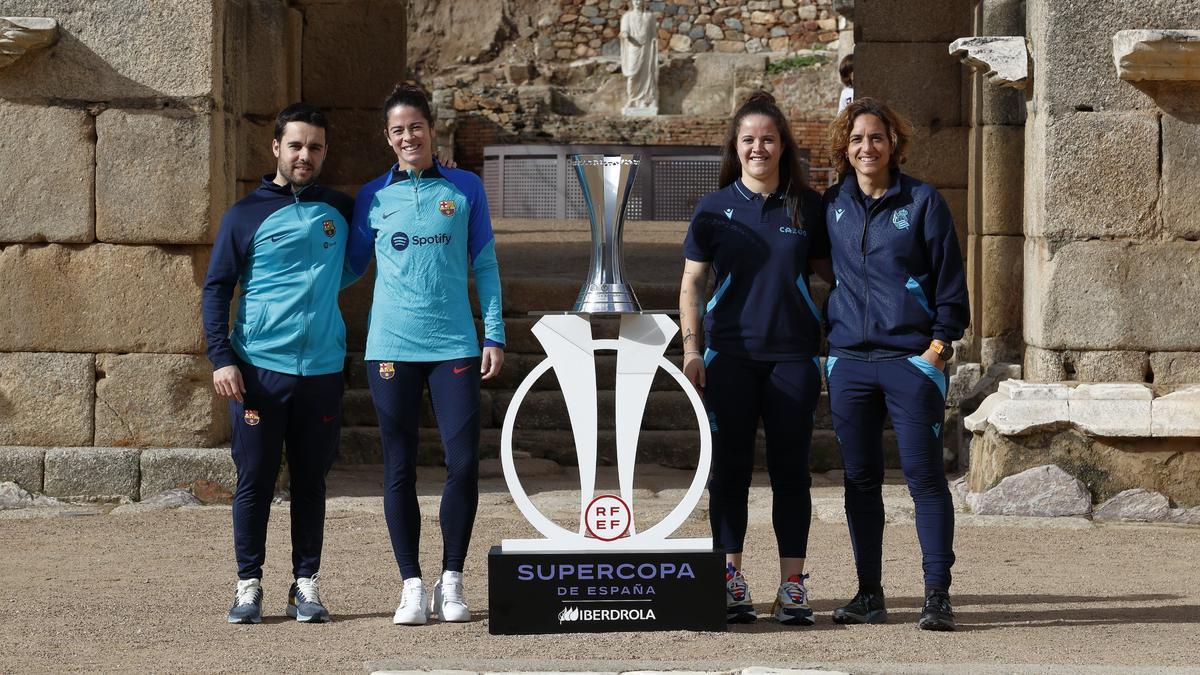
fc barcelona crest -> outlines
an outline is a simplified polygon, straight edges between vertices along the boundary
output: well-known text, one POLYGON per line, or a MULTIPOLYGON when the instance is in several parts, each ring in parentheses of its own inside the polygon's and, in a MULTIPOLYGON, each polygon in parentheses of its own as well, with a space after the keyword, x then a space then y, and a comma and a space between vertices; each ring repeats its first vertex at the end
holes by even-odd
POLYGON ((379 375, 381 379, 388 380, 392 379, 395 375, 394 363, 390 362, 381 362, 379 365, 379 375))
POLYGON ((323 229, 326 236, 331 237, 335 236, 336 232, 334 221, 330 220, 325 220, 323 223, 323 229))
POLYGON ((439 203, 439 209, 442 214, 446 216, 453 216, 456 211, 456 203, 452 200, 441 200, 439 203))
POLYGON ((249 426, 257 426, 260 422, 260 416, 258 410, 246 409, 244 413, 244 421, 249 426))

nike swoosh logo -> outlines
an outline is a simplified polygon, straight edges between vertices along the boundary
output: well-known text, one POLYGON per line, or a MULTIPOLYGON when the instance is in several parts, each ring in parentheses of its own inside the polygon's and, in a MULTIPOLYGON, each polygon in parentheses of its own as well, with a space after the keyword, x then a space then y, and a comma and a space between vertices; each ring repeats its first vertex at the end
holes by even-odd
POLYGON ((387 219, 404 209, 398 209, 388 213, 384 213, 382 217, 384 218, 382 219, 387 219))
POLYGON ((284 234, 279 234, 271 235, 270 239, 271 239, 272 242, 276 242, 283 238, 287 236, 286 233, 282 233, 284 234))
POLYGON ((453 373, 457 375, 462 373, 470 368, 470 366, 466 366, 462 367, 456 367, 452 368, 453 373))

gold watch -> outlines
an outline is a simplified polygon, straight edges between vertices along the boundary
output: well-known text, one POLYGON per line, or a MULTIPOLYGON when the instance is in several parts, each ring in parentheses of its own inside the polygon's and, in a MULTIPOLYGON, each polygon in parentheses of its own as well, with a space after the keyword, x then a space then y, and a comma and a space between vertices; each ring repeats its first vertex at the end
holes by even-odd
POLYGON ((947 362, 954 356, 954 350, 952 344, 934 338, 929 345, 929 349, 935 352, 943 362, 947 362))

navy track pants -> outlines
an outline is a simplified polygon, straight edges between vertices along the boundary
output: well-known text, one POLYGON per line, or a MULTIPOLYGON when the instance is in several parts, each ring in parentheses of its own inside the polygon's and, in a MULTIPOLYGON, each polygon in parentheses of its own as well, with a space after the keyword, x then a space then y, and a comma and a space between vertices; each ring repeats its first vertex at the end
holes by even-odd
POLYGON ((478 503, 480 416, 480 357, 437 362, 368 362, 368 379, 380 425, 384 460, 384 500, 385 514, 394 553, 402 578, 422 577, 419 561, 420 515, 416 490, 416 465, 419 442, 419 421, 424 384, 428 383, 434 414, 443 443, 447 477, 442 496, 439 515, 443 539, 443 570, 461 572, 467 555, 478 503))
POLYGON ((713 463, 709 484, 711 525, 715 547, 729 553, 742 553, 748 518, 748 493, 753 471, 756 434, 760 417, 764 428, 767 465, 772 491, 772 519, 780 557, 805 558, 812 511, 809 459, 815 411, 820 394, 819 369, 815 359, 778 362, 758 361, 710 353, 706 371, 705 403, 713 436, 713 463))
POLYGON ((230 401, 232 429, 232 456, 238 474, 232 509, 234 547, 240 579, 262 578, 270 508, 285 446, 290 479, 292 559, 294 577, 310 577, 320 569, 325 514, 326 476, 337 453, 340 430, 344 375, 340 372, 326 375, 297 376, 255 367, 239 361, 238 365, 246 387, 244 402, 230 401))
POLYGON ((946 376, 919 356, 891 360, 873 361, 829 357, 826 366, 833 422, 844 463, 845 506, 860 586, 865 589, 878 589, 881 583, 884 516, 882 485, 884 474, 882 435, 885 416, 890 413, 899 448, 899 458, 915 508, 916 529, 922 552, 925 587, 949 590, 953 562, 954 510, 943 467, 943 440, 946 376))

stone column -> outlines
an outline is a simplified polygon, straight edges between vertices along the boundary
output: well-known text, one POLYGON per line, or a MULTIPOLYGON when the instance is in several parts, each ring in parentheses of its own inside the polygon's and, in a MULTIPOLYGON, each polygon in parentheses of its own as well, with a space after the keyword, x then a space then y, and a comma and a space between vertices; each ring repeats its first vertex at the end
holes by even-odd
POLYGON ((1113 36, 1130 27, 1184 28, 1195 25, 1195 4, 1168 0, 1148 0, 1137 3, 1105 3, 1104 8, 1068 0, 1029 0, 1027 26, 1035 64, 1026 138, 1024 337, 1026 378, 1039 381, 1151 381, 1157 384, 1200 381, 1200 294, 1200 246, 1195 239, 1200 226, 1194 195, 1200 122, 1192 112, 1200 107, 1200 93, 1182 81, 1162 89, 1188 101, 1188 105, 1167 105, 1119 77, 1113 58, 1113 36))
MULTIPOLYGON (((972 329, 967 354, 971 361, 979 361, 984 370, 997 363, 1021 363, 1023 348, 1021 329, 1023 241, 1023 170, 1026 79, 1014 82, 995 72, 1001 64, 984 63, 984 68, 977 67, 971 76, 971 84, 967 228, 968 283, 972 309, 972 329)), ((1008 58, 1025 62, 1024 27, 1024 3, 1019 0, 979 0, 975 1, 975 36, 1007 36, 988 43, 989 38, 977 38, 982 54, 970 48, 968 59, 998 60, 1008 58)))

